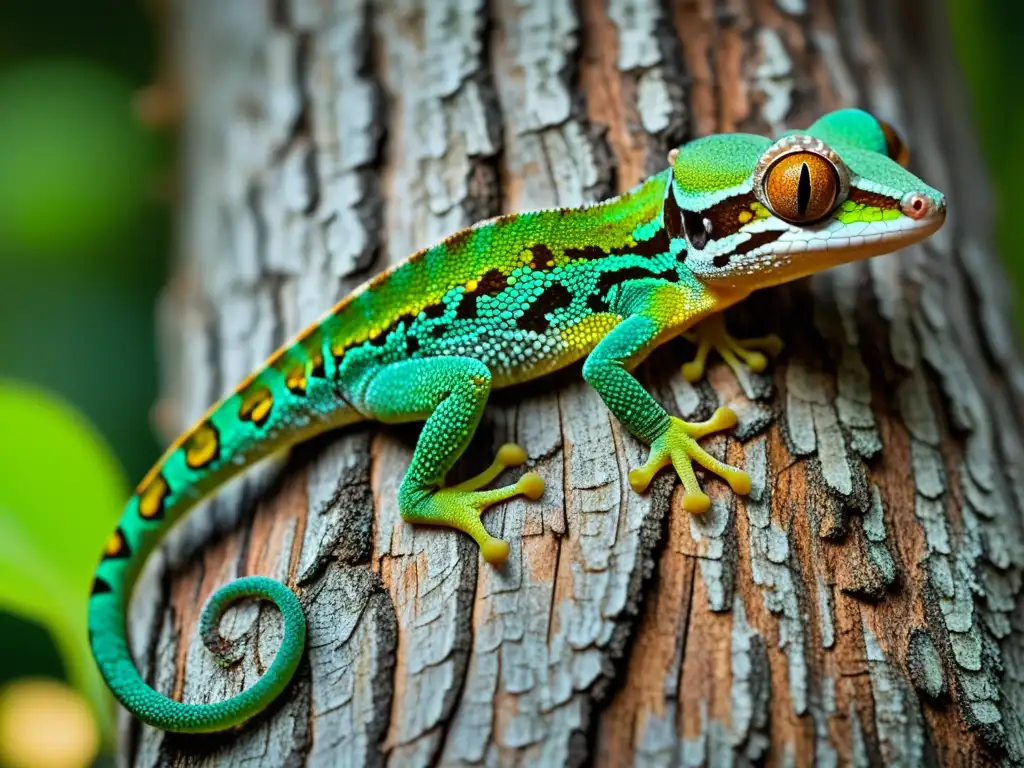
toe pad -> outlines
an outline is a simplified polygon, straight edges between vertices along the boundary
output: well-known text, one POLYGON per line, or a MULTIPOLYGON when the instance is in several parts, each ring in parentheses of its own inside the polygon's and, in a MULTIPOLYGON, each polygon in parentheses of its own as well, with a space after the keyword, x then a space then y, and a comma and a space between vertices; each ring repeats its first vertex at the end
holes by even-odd
POLYGON ((538 473, 530 472, 523 475, 517 483, 517 490, 532 501, 538 500, 543 494, 545 487, 544 481, 538 473))
POLYGON ((492 537, 480 545, 480 550, 482 555, 487 562, 494 565, 498 565, 504 563, 508 556, 510 549, 509 542, 492 537))

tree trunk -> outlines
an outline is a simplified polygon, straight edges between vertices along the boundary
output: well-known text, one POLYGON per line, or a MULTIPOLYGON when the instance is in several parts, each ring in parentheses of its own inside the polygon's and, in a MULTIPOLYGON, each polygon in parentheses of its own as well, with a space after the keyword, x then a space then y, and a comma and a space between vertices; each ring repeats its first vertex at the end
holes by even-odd
POLYGON ((705 441, 713 453, 750 471, 755 487, 746 500, 706 477, 714 507, 702 518, 685 514, 675 477, 665 471, 646 496, 632 493, 625 478, 646 454, 572 369, 544 383, 493 397, 463 473, 479 469, 501 441, 520 442, 549 485, 541 502, 512 501, 487 514, 485 525, 513 543, 506 568, 483 566, 467 536, 403 524, 395 497, 417 431, 359 427, 300 447, 282 467, 256 470, 192 514, 147 572, 134 605, 132 632, 138 661, 156 688, 189 702, 218 701, 254 683, 280 642, 280 619, 271 607, 239 606, 225 617, 225 634, 251 638, 244 663, 222 671, 197 639, 198 608, 213 590, 235 576, 259 572, 285 580, 303 599, 309 622, 308 656, 282 700, 239 732, 206 737, 167 735, 123 718, 122 750, 131 765, 534 765, 1017 764, 1024 754, 1024 615, 1021 611, 1024 371, 1010 328, 1010 293, 992 245, 992 207, 941 5, 910 0, 382 0, 179 0, 175 37, 186 108, 180 265, 162 307, 163 412, 181 430, 287 339, 365 278, 464 225, 504 211, 582 204, 626 189, 664 165, 668 148, 712 131, 780 132, 838 106, 859 104, 904 129, 918 174, 950 196, 950 222, 925 245, 757 295, 728 315, 734 329, 782 335, 788 350, 765 374, 737 378, 719 362, 700 386, 687 385, 678 370, 692 350, 681 340, 655 353, 640 375, 671 412, 696 420, 729 403, 741 414, 737 431, 705 441))

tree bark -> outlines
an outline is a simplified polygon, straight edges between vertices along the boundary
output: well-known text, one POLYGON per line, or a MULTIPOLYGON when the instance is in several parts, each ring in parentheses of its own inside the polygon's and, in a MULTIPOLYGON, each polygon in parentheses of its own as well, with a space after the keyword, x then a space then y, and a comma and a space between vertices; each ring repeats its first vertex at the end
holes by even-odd
POLYGON ((513 501, 487 514, 485 524, 513 543, 507 567, 484 567, 467 536, 403 524, 395 497, 417 430, 352 429, 303 446, 282 465, 255 470, 188 518, 148 569, 135 601, 131 629, 139 663, 156 688, 189 702, 218 701, 252 684, 268 665, 280 639, 280 619, 271 607, 239 606, 225 617, 224 632, 251 640, 243 663, 222 671, 201 645, 196 630, 199 606, 221 583, 250 572, 282 578, 302 597, 309 621, 308 655, 282 701, 237 733, 205 737, 168 735, 122 718, 122 755, 130 765, 596 765, 1019 764, 1024 754, 1024 614, 1021 610, 1024 370, 1009 324, 1011 295, 992 244, 992 204, 941 5, 899 0, 289 0, 179 0, 175 38, 186 107, 179 267, 162 305, 163 412, 181 430, 274 350, 365 278, 464 225, 504 211, 575 205, 622 191, 663 166, 668 148, 709 131, 773 132, 807 125, 823 110, 857 104, 903 128, 919 174, 950 196, 950 221, 925 245, 756 295, 728 315, 733 329, 782 335, 788 350, 765 374, 737 378, 720 362, 697 387, 679 375, 690 346, 671 342, 640 370, 645 382, 672 413, 699 420, 726 403, 741 414, 737 431, 705 441, 714 454, 749 470, 755 487, 746 500, 706 477, 714 507, 702 518, 685 514, 675 478, 664 472, 647 495, 633 494, 625 477, 647 455, 573 371, 493 399, 462 473, 479 470, 500 442, 520 442, 549 486, 540 503, 513 501))

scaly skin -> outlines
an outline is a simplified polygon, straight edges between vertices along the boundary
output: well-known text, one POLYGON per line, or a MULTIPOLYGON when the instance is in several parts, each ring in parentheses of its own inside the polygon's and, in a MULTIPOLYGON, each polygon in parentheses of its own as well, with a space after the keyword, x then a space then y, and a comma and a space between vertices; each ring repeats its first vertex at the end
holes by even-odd
MULTIPOLYGON (((470 442, 491 389, 531 380, 586 357, 582 373, 625 427, 652 448, 649 462, 629 474, 632 487, 643 492, 656 472, 671 463, 685 486, 684 508, 698 514, 709 507, 692 468, 693 461, 727 480, 735 493, 748 493, 751 482, 744 472, 720 463, 697 445, 699 437, 735 425, 735 416, 724 407, 705 423, 689 424, 669 415, 630 374, 658 344, 688 331, 699 341, 698 359, 686 369, 687 378, 700 378, 707 353, 714 346, 731 365, 764 368, 765 360, 714 322, 693 327, 754 291, 848 262, 892 251, 931 235, 945 220, 944 197, 904 169, 907 152, 891 129, 860 110, 844 110, 821 117, 807 132, 778 142, 744 133, 700 138, 670 153, 670 166, 622 196, 593 206, 507 215, 465 229, 370 281, 275 355, 170 448, 133 494, 98 567, 88 614, 92 649, 102 674, 121 703, 148 724, 172 731, 215 731, 239 725, 267 706, 288 683, 302 654, 305 632, 304 614, 295 595, 282 584, 258 575, 233 582, 213 595, 200 618, 203 642, 226 665, 238 657, 216 631, 220 615, 237 598, 256 597, 275 602, 285 617, 285 637, 271 667, 254 686, 222 703, 194 705, 175 702, 147 686, 134 667, 126 641, 125 613, 133 585, 145 560, 169 529, 189 508, 234 475, 266 456, 323 431, 370 419, 388 423, 426 421, 398 497, 404 520, 452 526, 474 537, 487 561, 500 564, 508 554, 508 544, 489 535, 479 519, 485 507, 519 494, 535 499, 544 491, 540 476, 528 472, 513 486, 483 492, 504 467, 522 465, 527 456, 515 446, 504 446, 491 469, 471 481, 446 488, 444 478, 470 442)), ((761 339, 761 350, 778 345, 761 339)))

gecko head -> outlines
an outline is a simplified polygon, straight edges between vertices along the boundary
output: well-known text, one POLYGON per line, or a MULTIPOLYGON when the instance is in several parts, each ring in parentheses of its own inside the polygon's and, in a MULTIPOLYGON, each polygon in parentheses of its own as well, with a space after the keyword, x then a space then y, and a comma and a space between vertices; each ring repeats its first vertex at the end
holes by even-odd
POLYGON ((685 240, 685 264, 702 282, 719 290, 745 292, 789 281, 841 264, 889 253, 927 238, 944 224, 946 209, 945 197, 905 169, 910 155, 895 129, 861 110, 846 109, 826 114, 804 132, 791 132, 776 141, 750 134, 720 134, 698 139, 670 153, 671 182, 667 185, 663 216, 668 236, 685 240))

